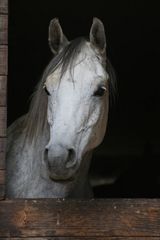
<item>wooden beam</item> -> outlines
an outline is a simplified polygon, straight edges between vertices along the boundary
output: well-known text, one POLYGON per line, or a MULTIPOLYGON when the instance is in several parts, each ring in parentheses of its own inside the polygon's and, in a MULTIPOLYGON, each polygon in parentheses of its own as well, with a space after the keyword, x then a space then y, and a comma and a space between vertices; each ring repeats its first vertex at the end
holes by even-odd
POLYGON ((6 138, 0 138, 0 170, 5 169, 5 158, 6 144, 6 138))
POLYGON ((8 41, 8 15, 0 15, 0 45, 6 45, 8 41))
POLYGON ((8 13, 8 0, 0 0, 0 13, 8 13))
POLYGON ((7 122, 6 124, 7 112, 7 108, 5 107, 0 107, 0 137, 6 137, 6 128, 7 122))
POLYGON ((0 238, 0 240, 160 240, 158 236, 158 238, 156 237, 82 237, 84 238, 80 237, 51 237, 47 238, 43 237, 39 238, 35 238, 31 237, 33 238, 0 238))
POLYGON ((7 81, 7 77, 5 77, 8 73, 8 46, 6 46, 8 42, 8 14, 7 16, 8 10, 8 0, 0 0, 0 200, 4 199, 5 193, 5 145, 6 141, 4 137, 6 136, 6 115, 7 117, 6 110, 6 95, 7 81))
POLYGON ((5 76, 0 76, 0 107, 5 106, 6 106, 6 96, 7 82, 7 77, 5 76))
POLYGON ((156 199, 125 199, 91 200, 70 200, 56 199, 34 200, 13 200, 0 201, 0 236, 3 237, 41 237, 83 237, 107 237, 117 237, 121 236, 122 240, 125 237, 134 237, 134 239, 142 237, 156 237, 160 239, 160 200, 156 199))
POLYGON ((0 45, 0 75, 7 75, 8 73, 8 47, 6 46, 0 45))
POLYGON ((5 167, 5 155, 6 139, 4 138, 0 138, 0 200, 3 200, 5 195, 5 169, 4 171, 5 167))

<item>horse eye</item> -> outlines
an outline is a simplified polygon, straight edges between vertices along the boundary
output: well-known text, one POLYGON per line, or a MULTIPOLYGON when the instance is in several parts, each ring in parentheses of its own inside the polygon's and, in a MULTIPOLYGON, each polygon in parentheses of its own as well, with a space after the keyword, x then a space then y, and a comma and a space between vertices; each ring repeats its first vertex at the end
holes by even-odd
POLYGON ((100 97, 103 96, 106 91, 106 87, 102 86, 100 86, 96 92, 95 90, 94 96, 100 97))
POLYGON ((48 91, 46 86, 44 84, 43 88, 48 96, 50 96, 50 95, 49 91, 48 91))

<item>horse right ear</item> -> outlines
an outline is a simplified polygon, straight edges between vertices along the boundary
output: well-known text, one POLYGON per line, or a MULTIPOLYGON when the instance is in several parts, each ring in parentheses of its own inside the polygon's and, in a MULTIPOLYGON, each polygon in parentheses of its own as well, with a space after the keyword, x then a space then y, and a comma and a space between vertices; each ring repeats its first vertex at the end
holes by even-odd
POLYGON ((63 50, 65 46, 67 46, 69 42, 63 33, 63 32, 58 19, 56 18, 55 18, 51 20, 49 27, 49 40, 48 38, 50 48, 53 53, 53 54, 57 54, 63 50))

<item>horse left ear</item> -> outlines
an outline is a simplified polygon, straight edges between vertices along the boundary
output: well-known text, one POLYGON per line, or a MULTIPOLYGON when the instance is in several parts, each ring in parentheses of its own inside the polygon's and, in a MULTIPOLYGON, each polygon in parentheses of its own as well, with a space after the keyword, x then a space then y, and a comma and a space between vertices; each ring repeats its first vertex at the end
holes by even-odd
POLYGON ((69 42, 66 37, 63 33, 61 26, 58 19, 56 18, 55 18, 51 20, 49 27, 49 44, 51 51, 55 54, 56 54, 63 50, 65 46, 67 46, 69 42))
POLYGON ((105 54, 106 48, 106 40, 104 26, 100 19, 96 18, 93 18, 93 21, 90 32, 90 40, 91 44, 92 44, 99 50, 101 54, 105 54))

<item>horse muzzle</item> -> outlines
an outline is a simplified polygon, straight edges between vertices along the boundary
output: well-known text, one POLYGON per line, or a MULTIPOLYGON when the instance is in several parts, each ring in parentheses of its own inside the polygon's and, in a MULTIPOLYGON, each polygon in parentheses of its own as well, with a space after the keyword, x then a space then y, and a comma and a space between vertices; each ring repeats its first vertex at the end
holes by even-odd
POLYGON ((58 147, 58 150, 56 147, 56 150, 48 149, 45 150, 45 160, 48 167, 50 180, 51 179, 56 181, 60 181, 71 180, 74 178, 79 167, 79 162, 76 157, 76 150, 75 152, 74 148, 69 148, 67 149, 58 147))

